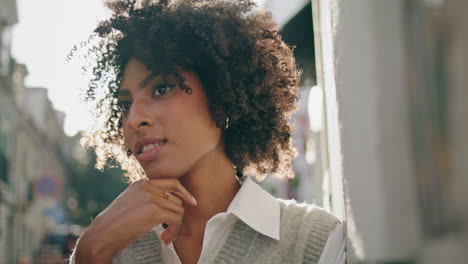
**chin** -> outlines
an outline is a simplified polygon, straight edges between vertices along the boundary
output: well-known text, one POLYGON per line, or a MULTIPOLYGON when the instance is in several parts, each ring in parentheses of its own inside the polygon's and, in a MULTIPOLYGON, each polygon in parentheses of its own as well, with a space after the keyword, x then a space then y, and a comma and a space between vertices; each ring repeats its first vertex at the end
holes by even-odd
POLYGON ((170 179, 179 178, 185 174, 185 170, 180 170, 182 169, 172 166, 157 166, 148 164, 148 165, 144 166, 143 168, 149 180, 150 179, 170 179))
POLYGON ((147 172, 146 176, 147 174, 148 179, 152 180, 161 179, 176 179, 181 177, 174 174, 166 174, 158 173, 148 174, 147 172))

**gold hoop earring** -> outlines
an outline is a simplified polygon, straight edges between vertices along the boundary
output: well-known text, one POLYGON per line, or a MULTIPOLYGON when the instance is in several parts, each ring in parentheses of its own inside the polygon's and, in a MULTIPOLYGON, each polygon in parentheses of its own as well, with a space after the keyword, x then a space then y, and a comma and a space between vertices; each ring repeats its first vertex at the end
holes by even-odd
POLYGON ((227 117, 226 120, 225 130, 227 130, 229 126, 229 117, 227 117))

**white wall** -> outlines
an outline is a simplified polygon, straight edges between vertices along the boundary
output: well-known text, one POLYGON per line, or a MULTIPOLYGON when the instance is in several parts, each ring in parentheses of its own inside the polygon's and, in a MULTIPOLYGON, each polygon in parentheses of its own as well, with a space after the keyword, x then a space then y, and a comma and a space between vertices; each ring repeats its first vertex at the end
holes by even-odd
POLYGON ((330 166, 336 212, 345 214, 348 236, 347 248, 350 261, 392 261, 413 259, 418 252, 421 242, 421 231, 418 207, 418 200, 413 173, 409 123, 408 88, 405 67, 405 55, 403 13, 403 1, 367 0, 335 0, 331 1, 317 0, 314 4, 315 14, 320 16, 319 30, 315 32, 321 36, 315 40, 321 44, 321 55, 318 69, 323 76, 321 82, 324 86, 327 106, 327 122, 329 138, 330 166))
POLYGON ((271 11, 275 20, 281 27, 285 24, 299 12, 304 6, 310 2, 309 0, 286 0, 288 1, 280 0, 266 0, 260 1, 262 7, 266 8, 271 11))
POLYGON ((468 194, 465 189, 468 188, 468 164, 467 160, 468 154, 468 105, 466 102, 468 98, 468 77, 467 73, 468 65, 468 54, 467 50, 468 40, 468 16, 465 15, 468 8, 468 1, 451 1, 448 6, 448 16, 450 19, 450 25, 452 29, 452 35, 449 59, 449 77, 451 81, 453 91, 450 103, 451 122, 452 126, 451 128, 454 148, 454 179, 452 183, 452 189, 453 199, 456 209, 455 209, 463 220, 466 226, 468 226, 468 194))

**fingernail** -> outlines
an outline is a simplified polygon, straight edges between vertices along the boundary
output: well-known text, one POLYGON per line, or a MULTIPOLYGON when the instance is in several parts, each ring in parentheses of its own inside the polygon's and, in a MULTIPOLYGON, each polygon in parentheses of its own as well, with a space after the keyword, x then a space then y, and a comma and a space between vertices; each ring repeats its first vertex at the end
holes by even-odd
POLYGON ((192 196, 191 201, 192 199, 193 205, 197 205, 197 201, 196 201, 195 197, 192 196))

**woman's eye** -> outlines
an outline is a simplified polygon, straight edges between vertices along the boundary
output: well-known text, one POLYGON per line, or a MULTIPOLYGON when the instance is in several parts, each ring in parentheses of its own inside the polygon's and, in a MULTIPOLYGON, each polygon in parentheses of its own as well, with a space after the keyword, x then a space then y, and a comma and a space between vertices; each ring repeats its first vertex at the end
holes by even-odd
POLYGON ((131 102, 129 101, 122 101, 117 104, 119 108, 120 108, 123 113, 127 112, 130 108, 131 106, 131 102))
POLYGON ((153 95, 158 96, 167 94, 170 90, 174 88, 176 86, 173 84, 159 84, 154 88, 153 95))

